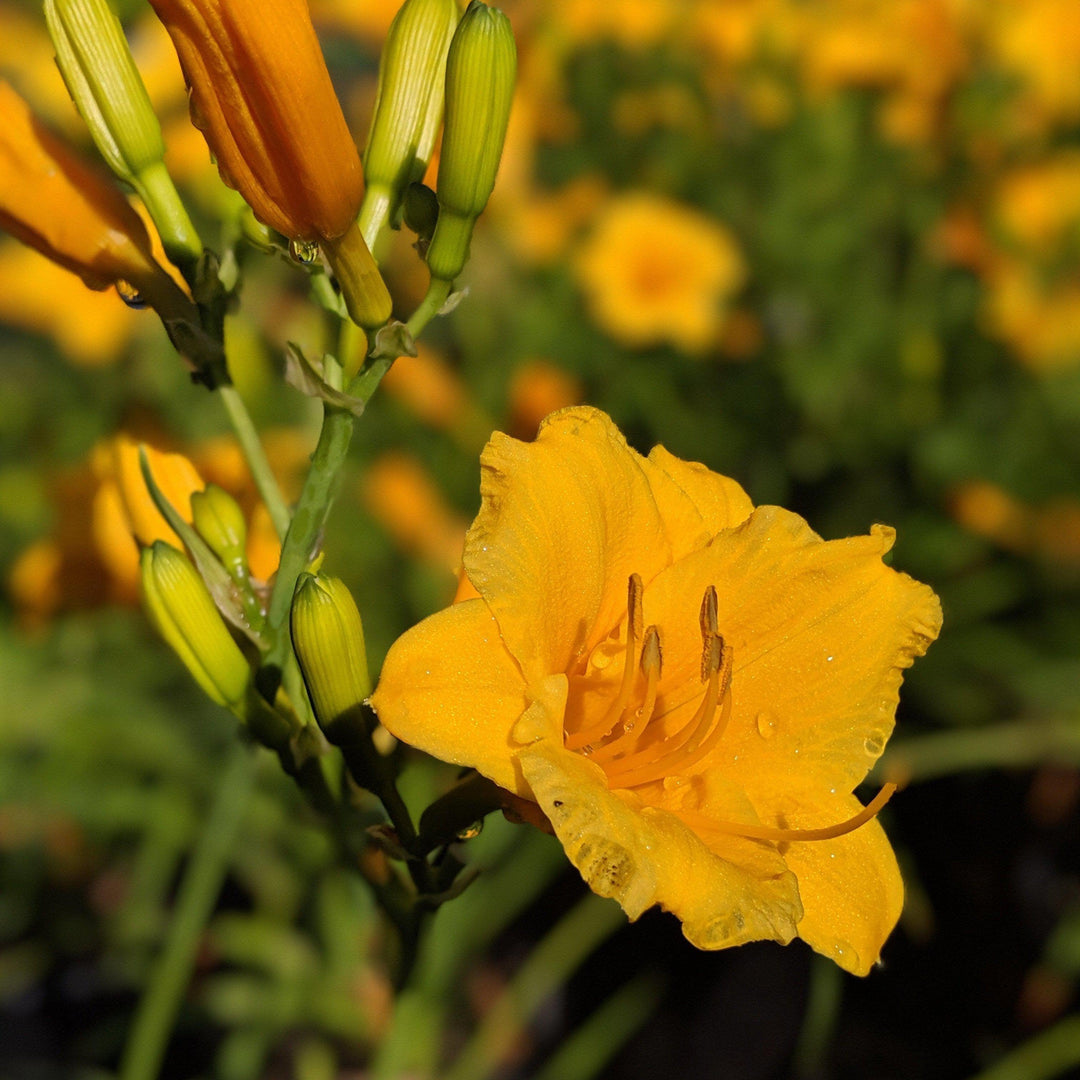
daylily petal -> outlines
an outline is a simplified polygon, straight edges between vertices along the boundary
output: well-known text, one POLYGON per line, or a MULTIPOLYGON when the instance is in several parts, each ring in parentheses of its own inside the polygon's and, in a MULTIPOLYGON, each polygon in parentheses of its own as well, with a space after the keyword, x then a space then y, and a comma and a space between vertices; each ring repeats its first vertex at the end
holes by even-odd
POLYGON ((574 865, 595 893, 616 899, 633 920, 656 903, 680 917, 686 938, 699 948, 718 949, 765 938, 787 944, 794 935, 801 912, 795 878, 784 869, 783 861, 759 846, 762 857, 754 861, 728 861, 711 852, 694 832, 668 811, 644 805, 634 794, 609 792, 603 772, 586 759, 543 739, 517 753, 521 770, 574 865))
MULTIPOLYGON (((797 877, 805 915, 797 928, 800 936, 817 951, 853 974, 865 975, 878 960, 882 946, 898 920, 903 906, 904 889, 896 858, 879 822, 875 819, 852 832, 832 840, 795 842, 785 845, 785 861, 797 877)), ((796 807, 783 815, 785 828, 810 828, 842 821, 858 813, 862 806, 854 796, 799 796, 796 807)))
POLYGON ((572 408, 556 413, 543 424, 534 443, 523 443, 496 432, 481 456, 483 505, 466 539, 464 563, 468 576, 496 616, 506 645, 530 679, 567 669, 603 637, 626 615, 627 578, 636 571, 647 582, 671 561, 670 542, 640 459, 606 415, 594 409, 572 408))
POLYGON ((704 544, 697 539, 702 530, 708 540, 723 530, 733 528, 745 521, 754 508, 748 495, 736 481, 713 472, 700 463, 684 461, 674 456, 662 446, 655 446, 648 456, 649 473, 654 495, 673 541, 673 559, 677 560, 704 544), (657 473, 670 483, 660 483, 657 473))
POLYGON ((708 585, 717 587, 719 629, 733 653, 732 716, 719 746, 695 769, 719 769, 751 795, 810 789, 851 791, 877 759, 892 728, 902 673, 936 636, 941 622, 940 604, 931 590, 884 565, 880 558, 892 546, 893 530, 877 525, 868 536, 824 542, 796 515, 775 507, 759 507, 741 527, 721 534, 712 544, 674 564, 644 590, 644 618, 660 627, 664 661, 658 708, 668 731, 684 720, 703 693, 698 673, 701 642, 696 610, 708 585))
POLYGON ((426 619, 397 640, 387 656, 377 689, 369 701, 384 726, 395 736, 443 760, 474 767, 504 788, 528 794, 513 765, 510 730, 529 704, 520 670, 501 641, 497 623, 481 599, 460 602, 426 619))

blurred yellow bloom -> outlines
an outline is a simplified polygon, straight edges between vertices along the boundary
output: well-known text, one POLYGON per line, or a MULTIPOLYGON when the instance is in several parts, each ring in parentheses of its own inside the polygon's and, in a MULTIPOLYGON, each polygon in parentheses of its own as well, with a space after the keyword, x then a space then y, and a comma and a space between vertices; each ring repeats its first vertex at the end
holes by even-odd
POLYGON ((628 48, 642 48, 653 44, 666 34, 683 5, 679 0, 622 0, 618 3, 612 3, 608 0, 556 0, 548 6, 550 19, 574 42, 585 42, 596 39, 611 39, 628 48))
POLYGON ((1022 362, 1038 372, 1072 369, 1080 365, 1080 284, 1067 277, 1059 282, 1047 282, 1037 266, 1002 257, 996 260, 988 276, 984 305, 991 331, 1012 345, 1022 362))
POLYGON ((618 899, 632 919, 657 902, 678 916, 691 943, 710 950, 761 938, 787 942, 797 934, 850 972, 867 973, 899 914, 904 890, 893 854, 875 815, 889 790, 864 809, 852 793, 880 754, 893 725, 902 673, 939 633, 941 610, 933 591, 881 563, 895 534, 881 525, 863 537, 824 543, 800 518, 774 506, 755 509, 738 484, 656 447, 647 459, 632 452, 607 416, 591 408, 573 408, 550 417, 532 445, 496 433, 481 457, 483 505, 467 536, 463 567, 476 594, 416 625, 392 647, 371 704, 391 733, 451 763, 472 766, 518 796, 538 803, 575 865, 596 892, 618 899))
POLYGON ((89 288, 100 289, 124 281, 158 309, 163 317, 186 317, 191 304, 154 258, 150 237, 141 218, 107 177, 86 162, 35 118, 24 101, 4 81, 0 85, 0 227, 63 267, 79 275, 89 288))
POLYGON ((1056 245, 1073 240, 1080 228, 1080 150, 1062 150, 1039 162, 1015 170, 1003 176, 996 193, 995 217, 1012 245, 1019 245, 1035 254, 1054 255, 1056 245))
POLYGON ((173 40, 190 91, 193 121, 203 130, 224 181, 242 194, 260 220, 291 239, 309 241, 342 236, 355 219, 363 192, 360 159, 332 86, 305 0, 190 0, 152 0, 152 4, 173 40))
POLYGON ((89 291, 77 276, 21 244, 0 241, 0 319, 3 323, 50 336, 67 358, 78 365, 97 366, 115 362, 139 321, 139 313, 126 306, 114 293, 89 291))
POLYGON ((1030 124, 1032 119, 1074 121, 1080 118, 1080 80, 1076 77, 1080 66, 1080 25, 1074 0, 992 0, 986 4, 982 25, 991 55, 1005 70, 1020 78, 1020 118, 1030 124))
POLYGON ((39 9, 36 17, 7 3, 0 4, 0 78, 8 78, 52 124, 69 134, 86 129, 74 106, 54 59, 55 51, 39 9))
POLYGON ((402 549, 452 573, 457 573, 461 560, 467 522, 448 506, 441 494, 419 461, 406 453, 390 452, 373 461, 364 474, 361 485, 362 501, 374 518, 383 525, 402 549))
POLYGON ((663 197, 644 193, 632 193, 611 200, 577 255, 575 269, 593 319, 618 342, 638 348, 669 341, 689 353, 701 353, 714 344, 723 325, 726 305, 745 279, 743 259, 730 233, 715 220, 663 197))
MULTIPOLYGON (((136 441, 125 435, 96 445, 86 462, 53 478, 52 484, 57 523, 51 535, 31 545, 17 558, 7 581, 22 620, 30 625, 42 622, 58 611, 115 603, 128 605, 138 603, 139 563, 137 537, 145 544, 161 539, 180 547, 180 541, 159 514, 144 486, 138 464, 136 441)), ((255 579, 268 580, 277 569, 281 545, 234 440, 221 438, 195 446, 190 457, 147 448, 156 481, 181 515, 190 521, 190 495, 212 481, 237 497, 248 519, 247 562, 255 579)), ((310 443, 292 430, 266 432, 263 445, 288 498, 297 492, 299 475, 309 460, 310 443)))
POLYGON ((585 389, 580 379, 544 360, 536 359, 527 362, 516 369, 511 379, 508 391, 509 430, 511 434, 524 439, 532 439, 544 418, 556 411, 581 403, 585 397, 585 389))
POLYGON ((949 500, 951 512, 958 523, 970 531, 993 541, 1003 547, 1015 551, 1024 551, 1030 546, 1030 525, 1028 508, 999 486, 983 480, 973 480, 960 485, 952 491, 949 500))

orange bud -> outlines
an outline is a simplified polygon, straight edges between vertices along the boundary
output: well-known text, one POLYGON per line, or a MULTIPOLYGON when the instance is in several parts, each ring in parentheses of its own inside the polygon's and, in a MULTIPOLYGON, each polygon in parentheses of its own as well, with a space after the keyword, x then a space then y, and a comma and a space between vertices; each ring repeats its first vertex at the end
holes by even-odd
POLYGON ((175 45, 191 95, 192 121, 203 131, 225 183, 239 191, 261 221, 293 240, 310 242, 342 236, 356 217, 364 190, 360 160, 327 71, 305 0, 150 0, 175 45))
POLYGON ((152 256, 150 236, 138 214, 107 177, 78 156, 76 152, 39 122, 27 105, 6 82, 0 81, 0 226, 58 264, 78 274, 90 288, 103 289, 119 281, 126 282, 157 306, 183 304, 184 298, 152 256))

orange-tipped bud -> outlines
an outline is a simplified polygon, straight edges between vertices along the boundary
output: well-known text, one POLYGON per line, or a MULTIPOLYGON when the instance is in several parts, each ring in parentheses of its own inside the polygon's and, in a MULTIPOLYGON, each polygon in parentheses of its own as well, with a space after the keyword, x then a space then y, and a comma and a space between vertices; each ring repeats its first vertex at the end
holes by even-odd
MULTIPOLYGON (((178 545, 179 539, 158 510, 146 486, 139 459, 139 444, 125 436, 118 436, 110 446, 112 472, 128 526, 140 545, 149 546, 159 539, 178 545)), ((192 463, 184 455, 162 452, 146 445, 145 450, 155 482, 169 502, 185 521, 192 521, 192 496, 206 486, 192 463)))
POLYGON ((225 183, 239 191, 261 221, 293 240, 312 242, 342 236, 355 219, 364 193, 360 160, 327 71, 306 0, 150 0, 172 38, 190 91, 193 122, 203 131, 225 183))
POLYGON ((84 160, 62 140, 44 127, 10 85, 0 80, 0 227, 62 266, 78 274, 90 288, 99 289, 125 282, 166 315, 177 316, 183 312, 187 301, 152 255, 150 238, 140 218, 111 180, 84 160))

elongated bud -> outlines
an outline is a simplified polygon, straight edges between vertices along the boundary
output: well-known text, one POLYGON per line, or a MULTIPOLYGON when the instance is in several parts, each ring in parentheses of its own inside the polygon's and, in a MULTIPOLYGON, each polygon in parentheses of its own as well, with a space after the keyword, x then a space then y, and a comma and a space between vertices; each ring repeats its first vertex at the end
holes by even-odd
POLYGON ((247 540, 247 529, 242 509, 232 496, 215 484, 209 484, 206 488, 191 495, 190 500, 192 519, 195 528, 233 578, 247 578, 246 544, 247 540))
POLYGON ((292 240, 312 243, 341 236, 355 220, 364 190, 360 160, 327 71, 306 0, 150 0, 172 38, 189 88, 193 122, 203 131, 225 183, 239 191, 260 220, 292 240))
POLYGON ((351 722, 347 714, 370 695, 371 689, 361 617, 354 600, 342 581, 322 575, 304 574, 298 582, 291 613, 292 640, 318 721, 332 743, 339 741, 341 734, 338 727, 351 722))
POLYGON ((204 583, 193 566, 181 552, 162 541, 157 541, 141 553, 141 576, 145 606, 152 622, 198 683, 213 700, 236 711, 240 710, 250 678, 250 667, 229 633, 204 583))
POLYGON ((516 46, 508 18, 500 11, 473 0, 460 21, 449 50, 446 75, 445 123, 437 184, 440 215, 426 258, 433 278, 453 280, 467 261, 474 220, 483 210, 492 191, 506 135, 516 75, 516 46))
POLYGON ((179 262, 192 262, 201 252, 201 245, 163 163, 165 149, 160 126, 116 15, 106 0, 45 0, 44 11, 62 77, 102 156, 113 172, 139 192, 157 225, 167 252, 179 262))
POLYGON ((372 330, 381 326, 389 319, 392 309, 392 299, 358 224, 353 222, 343 236, 323 242, 322 248, 337 280, 350 317, 355 323, 366 330, 372 330))
POLYGON ((382 52, 376 101, 363 163, 367 191, 361 221, 367 241, 372 245, 380 225, 395 216, 406 185, 423 177, 442 121, 447 53, 459 18, 456 0, 406 0, 393 20, 382 52))

